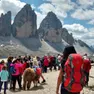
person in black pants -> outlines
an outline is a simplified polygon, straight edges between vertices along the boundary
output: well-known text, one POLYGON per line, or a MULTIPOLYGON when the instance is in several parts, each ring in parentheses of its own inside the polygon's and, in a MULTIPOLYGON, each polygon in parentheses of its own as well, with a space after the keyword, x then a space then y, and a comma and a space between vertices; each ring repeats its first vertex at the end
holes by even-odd
POLYGON ((12 76, 13 86, 13 91, 15 91, 16 80, 17 81, 18 81, 19 88, 21 91, 21 84, 20 79, 20 75, 16 76, 12 76))

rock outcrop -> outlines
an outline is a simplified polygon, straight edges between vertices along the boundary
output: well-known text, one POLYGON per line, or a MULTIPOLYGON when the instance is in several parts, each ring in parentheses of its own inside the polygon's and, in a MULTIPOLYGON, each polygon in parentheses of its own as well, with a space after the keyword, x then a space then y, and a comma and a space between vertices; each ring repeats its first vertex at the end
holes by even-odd
POLYGON ((73 33, 69 34, 67 29, 65 28, 63 28, 62 31, 62 37, 68 44, 73 45, 74 41, 75 41, 72 35, 72 34, 73 33))
POLYGON ((13 27, 12 25, 13 29, 13 34, 15 37, 22 38, 26 37, 27 38, 32 36, 36 36, 37 32, 36 34, 37 28, 37 23, 36 22, 37 18, 35 13, 34 10, 32 10, 31 6, 28 4, 27 4, 19 11, 14 20, 13 27))
POLYGON ((10 11, 5 14, 5 16, 2 12, 0 19, 0 36, 6 37, 4 36, 10 36, 11 34, 11 12, 10 11))
POLYGON ((58 42, 61 42, 62 41, 61 34, 62 33, 61 28, 62 28, 62 24, 55 14, 53 12, 49 12, 46 17, 45 17, 41 23, 39 28, 38 31, 39 34, 42 39, 43 37, 45 41, 46 40, 50 42, 56 42, 54 43, 58 42))

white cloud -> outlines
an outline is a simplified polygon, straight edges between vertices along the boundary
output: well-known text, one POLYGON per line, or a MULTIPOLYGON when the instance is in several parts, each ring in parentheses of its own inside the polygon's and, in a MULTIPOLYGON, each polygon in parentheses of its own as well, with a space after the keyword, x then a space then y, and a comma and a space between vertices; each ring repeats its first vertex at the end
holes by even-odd
POLYGON ((37 28, 39 28, 41 22, 45 17, 47 15, 42 14, 39 12, 35 11, 35 12, 37 15, 37 28))
POLYGON ((74 9, 74 5, 76 5, 69 0, 46 0, 44 1, 49 1, 49 3, 47 3, 41 4, 39 8, 42 13, 49 13, 47 12, 52 11, 56 14, 58 15, 56 16, 63 18, 67 17, 67 12, 73 9, 74 9))
POLYGON ((94 19, 93 19, 89 21, 88 24, 90 24, 94 25, 94 19))
POLYGON ((85 38, 89 39, 93 39, 94 41, 94 28, 90 28, 88 33, 87 34, 88 37, 85 38))
POLYGON ((57 16, 60 20, 63 25, 64 22, 62 21, 64 20, 62 19, 68 15, 63 11, 62 11, 57 8, 54 7, 56 6, 52 6, 54 5, 47 3, 43 3, 45 4, 42 4, 39 8, 42 13, 39 14, 42 15, 47 15, 48 12, 53 11, 57 16))
POLYGON ((44 14, 46 14, 50 11, 55 11, 55 7, 51 4, 47 3, 44 3, 40 6, 39 7, 40 11, 44 14))
POLYGON ((11 24, 13 24, 13 22, 15 21, 11 20, 11 24))
POLYGON ((90 28, 89 31, 90 32, 88 32, 84 35, 82 37, 84 42, 86 42, 90 47, 90 45, 94 45, 94 28, 90 28))
MULTIPOLYGON (((90 20, 94 19, 94 15, 93 17, 94 13, 94 0, 78 0, 76 1, 76 5, 75 9, 71 15, 71 17, 81 20, 90 20)), ((90 21, 89 23, 91 23, 90 21)))
POLYGON ((56 6, 62 10, 63 11, 68 11, 74 8, 75 3, 71 2, 71 0, 48 0, 46 0, 51 2, 49 3, 51 3, 55 6, 56 6))
POLYGON ((82 20, 87 20, 94 19, 94 10, 84 9, 83 9, 79 8, 81 9, 76 9, 75 12, 71 15, 74 19, 75 18, 82 20))
POLYGON ((33 4, 31 5, 32 9, 36 9, 35 5, 33 4))
POLYGON ((64 24, 63 19, 67 17, 67 12, 74 9, 75 3, 71 2, 71 0, 46 0, 44 1, 49 1, 49 3, 45 3, 41 4, 38 8, 41 12, 43 15, 47 15, 47 13, 51 11, 55 13, 60 20, 62 24, 64 24))
POLYGON ((5 12, 11 11, 13 16, 15 16, 18 12, 25 4, 26 3, 19 1, 21 0, 1 0, 0 3, 0 11, 2 11, 2 13, 7 13, 5 12))
POLYGON ((62 27, 66 27, 64 28, 68 29, 68 31, 70 31, 71 33, 75 33, 78 34, 76 33, 81 34, 88 32, 88 29, 83 26, 79 24, 78 24, 75 23, 71 25, 67 24, 62 27))
POLYGON ((77 3, 80 4, 81 7, 86 8, 87 8, 94 5, 94 0, 77 0, 77 3))
POLYGON ((92 28, 88 29, 83 26, 84 25, 78 24, 73 24, 71 25, 67 24, 62 27, 64 27, 70 32, 68 33, 72 33, 74 38, 76 39, 80 39, 86 43, 92 45, 94 45, 94 28, 92 28))

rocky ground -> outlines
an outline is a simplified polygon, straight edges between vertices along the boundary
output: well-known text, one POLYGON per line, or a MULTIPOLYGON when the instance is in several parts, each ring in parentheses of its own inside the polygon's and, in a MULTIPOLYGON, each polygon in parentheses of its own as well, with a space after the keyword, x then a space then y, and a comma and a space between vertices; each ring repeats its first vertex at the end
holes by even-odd
MULTIPOLYGON (((57 79, 59 71, 54 71, 52 72, 48 71, 48 73, 44 74, 46 73, 43 74, 46 80, 46 83, 45 84, 41 84, 37 86, 39 87, 33 87, 33 82, 31 88, 29 91, 25 91, 21 90, 22 91, 13 92, 9 90, 7 90, 7 94, 15 94, 13 93, 17 94, 15 93, 20 94, 55 94, 56 86, 57 79)), ((94 67, 93 65, 90 73, 90 76, 89 87, 85 88, 84 89, 81 93, 81 94, 85 93, 83 94, 94 94, 94 67)), ((18 85, 15 86, 18 88, 18 85)), ((2 91, 3 93, 3 90, 2 91)))

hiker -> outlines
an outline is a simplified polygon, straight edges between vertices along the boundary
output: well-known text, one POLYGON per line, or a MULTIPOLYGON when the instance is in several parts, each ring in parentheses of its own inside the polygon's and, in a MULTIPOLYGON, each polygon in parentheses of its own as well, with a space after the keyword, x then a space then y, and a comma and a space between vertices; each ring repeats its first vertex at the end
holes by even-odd
POLYGON ((54 69, 55 70, 57 70, 56 65, 56 58, 57 57, 53 56, 53 60, 52 61, 54 69))
POLYGON ((49 65, 49 61, 47 56, 44 56, 44 63, 43 61, 44 72, 47 73, 47 68, 49 65))
POLYGON ((88 86, 89 79, 89 75, 91 67, 91 62, 86 53, 83 57, 84 59, 84 70, 86 78, 86 86, 88 86))
POLYGON ((0 94, 1 94, 1 91, 3 83, 4 83, 4 94, 6 94, 7 85, 9 74, 7 70, 7 67, 4 65, 1 72, 0 73, 1 82, 0 83, 0 94))
POLYGON ((60 70, 61 59, 62 59, 60 54, 58 54, 58 56, 56 58, 56 63, 58 67, 58 70, 60 70))
POLYGON ((12 87, 12 79, 11 81, 12 77, 11 75, 10 68, 12 63, 13 57, 8 57, 7 62, 7 69, 9 73, 8 83, 9 81, 10 83, 10 90, 12 87))
POLYGON ((53 62, 53 57, 54 56, 50 55, 48 57, 49 64, 49 68, 51 72, 52 70, 53 64, 52 60, 53 62))
MULTIPOLYGON (((78 54, 76 54, 75 48, 72 46, 67 46, 64 50, 63 54, 63 58, 61 62, 61 66, 57 82, 56 94, 59 94, 59 88, 59 87, 61 83, 61 92, 60 90, 61 93, 60 94, 76 94, 80 94, 80 92, 82 89, 82 84, 80 82, 80 78, 82 81, 81 76, 84 76, 80 74, 80 73, 80 69, 78 68, 82 68, 80 66, 82 65, 83 61, 82 57, 78 54), (73 59, 74 60, 77 58, 75 57, 79 57, 76 63, 72 61, 73 62, 69 61, 73 59), (77 66, 76 67, 75 69, 74 66, 75 65, 79 64, 81 65, 77 66), (76 75, 79 73, 80 76, 76 75), (74 55, 75 59, 74 58, 70 58, 73 57, 74 55), (75 82, 76 80, 77 82, 78 83, 75 82), (75 72, 76 69, 76 74, 75 72), (66 72, 66 76, 65 74, 66 72), (79 78, 79 82, 78 80, 79 78), (69 56, 70 54, 70 57, 69 56)), ((81 73, 85 73, 83 72, 81 72, 81 73)))
POLYGON ((11 71, 13 84, 13 91, 15 91, 16 79, 18 81, 19 89, 20 91, 22 87, 21 86, 21 81, 20 77, 22 72, 21 73, 21 68, 22 68, 18 60, 16 58, 16 61, 15 59, 11 65, 12 70, 11 71))
MULTIPOLYGON (((33 62, 33 66, 34 70, 36 73, 36 74, 40 75, 39 79, 41 77, 43 81, 41 82, 43 83, 47 81, 45 80, 43 75, 42 74, 42 69, 40 65, 39 67, 39 61, 34 59, 33 62)), ((40 81, 37 82, 40 83, 40 81)))
POLYGON ((9 73, 9 82, 11 78, 11 76, 10 73, 11 75, 10 70, 10 66, 12 62, 13 58, 14 57, 8 57, 7 62, 7 69, 9 73))

